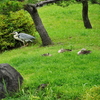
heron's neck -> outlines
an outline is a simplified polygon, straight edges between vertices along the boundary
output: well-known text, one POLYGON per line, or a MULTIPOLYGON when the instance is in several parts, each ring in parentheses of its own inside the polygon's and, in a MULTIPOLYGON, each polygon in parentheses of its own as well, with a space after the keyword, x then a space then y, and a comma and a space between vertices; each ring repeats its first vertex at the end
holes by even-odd
POLYGON ((19 40, 18 35, 19 34, 15 34, 14 37, 15 39, 19 40))

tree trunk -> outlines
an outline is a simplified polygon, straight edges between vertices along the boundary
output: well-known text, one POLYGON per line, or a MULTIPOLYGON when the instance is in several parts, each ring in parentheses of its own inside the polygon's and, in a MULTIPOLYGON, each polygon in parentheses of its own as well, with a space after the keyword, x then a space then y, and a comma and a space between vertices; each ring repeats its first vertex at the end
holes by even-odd
POLYGON ((82 14, 84 25, 86 28, 92 28, 91 24, 88 17, 88 0, 82 0, 83 9, 82 10, 82 14))
POLYGON ((42 45, 45 46, 52 44, 52 42, 49 36, 42 23, 41 18, 40 18, 37 10, 35 5, 33 4, 29 4, 25 5, 25 8, 24 9, 28 11, 30 14, 35 24, 36 29, 38 32, 40 36, 42 41, 42 45))

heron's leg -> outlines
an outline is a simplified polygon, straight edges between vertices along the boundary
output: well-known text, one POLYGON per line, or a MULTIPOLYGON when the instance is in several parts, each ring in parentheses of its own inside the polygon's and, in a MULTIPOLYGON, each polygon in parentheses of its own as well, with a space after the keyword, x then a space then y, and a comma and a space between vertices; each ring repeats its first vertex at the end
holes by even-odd
POLYGON ((25 45, 25 41, 23 41, 24 47, 29 45, 28 44, 27 42, 25 45))
POLYGON ((24 46, 28 46, 28 42, 27 44, 24 46))
POLYGON ((28 43, 24 42, 26 41, 21 41, 23 42, 23 46, 22 47, 28 46, 28 43))
POLYGON ((23 42, 23 47, 27 46, 25 45, 25 41, 21 41, 23 42))

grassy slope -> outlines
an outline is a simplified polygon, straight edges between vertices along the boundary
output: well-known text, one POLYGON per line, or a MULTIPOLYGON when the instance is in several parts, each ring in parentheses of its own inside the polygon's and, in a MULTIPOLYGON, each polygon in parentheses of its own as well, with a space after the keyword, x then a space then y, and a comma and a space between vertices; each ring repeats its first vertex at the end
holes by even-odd
MULTIPOLYGON (((100 85, 100 80, 99 82, 100 74, 100 55, 99 51, 100 47, 100 16, 99 5, 89 5, 89 17, 93 26, 93 29, 86 29, 84 28, 81 16, 81 4, 74 4, 64 8, 56 6, 46 6, 39 9, 39 13, 48 32, 54 43, 54 45, 53 46, 43 47, 38 47, 38 45, 33 46, 29 47, 21 48, 14 50, 8 51, 1 54, 0 55, 0 59, 1 57, 0 63, 8 63, 11 65, 21 73, 24 78, 24 82, 21 91, 12 97, 5 98, 4 100, 38 100, 40 97, 40 100, 78 100, 85 91, 96 85, 96 86, 100 85), (88 55, 82 55, 78 56, 77 53, 81 48, 84 48, 92 50, 92 53, 88 55), (74 49, 73 50, 72 52, 67 52, 59 54, 58 55, 57 51, 62 48, 74 49), (37 87, 43 83, 47 83, 48 85, 46 89, 41 91, 37 91, 37 87), (52 56, 50 57, 46 57, 40 56, 44 53, 48 53, 48 52, 52 54, 52 56)), ((40 41, 39 36, 36 32, 37 39, 40 41)))

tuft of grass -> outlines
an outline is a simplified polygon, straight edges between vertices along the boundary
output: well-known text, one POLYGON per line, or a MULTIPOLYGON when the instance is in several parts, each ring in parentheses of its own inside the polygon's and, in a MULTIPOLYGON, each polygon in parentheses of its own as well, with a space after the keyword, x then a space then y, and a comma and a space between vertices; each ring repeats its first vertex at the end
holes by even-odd
MULTIPOLYGON (((91 88, 96 85, 96 86, 100 86, 100 80, 99 82, 100 76, 100 55, 99 51, 100 47, 100 38, 99 40, 100 34, 100 17, 99 6, 97 5, 93 5, 89 4, 89 17, 93 26, 93 29, 85 29, 83 25, 83 22, 81 16, 81 11, 82 5, 80 4, 73 4, 71 5, 63 8, 56 5, 45 6, 39 9, 38 8, 39 13, 44 25, 48 32, 51 38, 54 43, 54 45, 44 47, 40 47, 39 44, 36 45, 23 48, 19 48, 14 50, 4 52, 0 55, 0 59, 1 57, 0 63, 8 63, 21 73, 22 77, 23 76, 24 80, 23 84, 20 90, 21 91, 15 94, 15 95, 10 97, 10 96, 2 100, 80 100, 84 97, 82 97, 86 91, 86 90, 91 88), (85 48, 88 49, 92 51, 92 53, 87 55, 77 55, 77 53, 81 48, 85 48), (58 53, 58 50, 62 48, 68 49, 72 49, 72 51, 70 52, 58 53), (38 90, 38 86, 42 84, 48 84, 44 89, 38 90), (53 55, 51 56, 40 56, 45 53, 49 53, 53 55)), ((36 33, 37 38, 40 43, 40 38, 38 34, 39 33, 36 33)))

